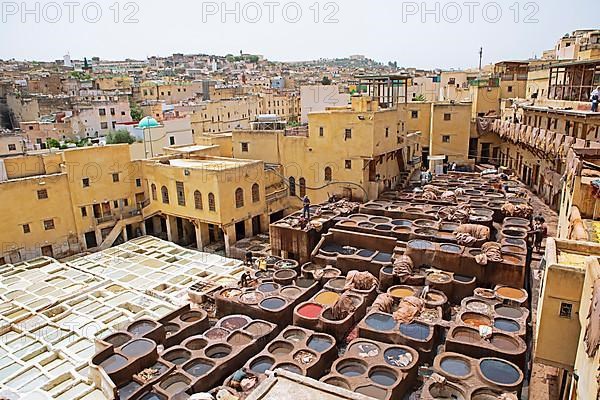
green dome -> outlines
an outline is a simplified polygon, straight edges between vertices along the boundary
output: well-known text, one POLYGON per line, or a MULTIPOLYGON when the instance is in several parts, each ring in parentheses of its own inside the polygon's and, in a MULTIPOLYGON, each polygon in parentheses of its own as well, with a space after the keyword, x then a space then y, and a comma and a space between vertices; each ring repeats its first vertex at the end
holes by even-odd
POLYGON ((157 127, 161 125, 154 118, 150 117, 145 117, 138 123, 138 128, 144 129, 157 127))

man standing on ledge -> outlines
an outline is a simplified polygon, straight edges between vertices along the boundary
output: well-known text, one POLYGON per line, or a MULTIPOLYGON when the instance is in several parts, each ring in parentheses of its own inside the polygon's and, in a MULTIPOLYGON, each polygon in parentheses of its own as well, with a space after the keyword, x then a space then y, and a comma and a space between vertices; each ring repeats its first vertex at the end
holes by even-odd
POLYGON ((306 194, 302 199, 303 203, 303 211, 302 216, 308 220, 309 222, 310 220, 310 207, 311 203, 309 198, 306 194))

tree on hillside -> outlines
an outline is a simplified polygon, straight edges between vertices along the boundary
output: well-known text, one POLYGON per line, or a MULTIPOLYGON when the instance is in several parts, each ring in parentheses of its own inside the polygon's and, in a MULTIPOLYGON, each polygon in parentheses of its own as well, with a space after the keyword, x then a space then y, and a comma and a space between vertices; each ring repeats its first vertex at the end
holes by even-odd
POLYGON ((125 143, 132 144, 137 140, 126 130, 119 130, 117 131, 113 131, 108 134, 106 138, 106 144, 116 144, 125 143))

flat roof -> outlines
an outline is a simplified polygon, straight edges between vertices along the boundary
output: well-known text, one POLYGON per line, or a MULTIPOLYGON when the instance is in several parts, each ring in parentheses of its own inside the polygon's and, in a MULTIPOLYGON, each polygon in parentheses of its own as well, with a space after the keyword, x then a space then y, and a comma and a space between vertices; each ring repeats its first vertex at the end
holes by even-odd
POLYGON ((169 164, 172 166, 191 169, 197 169, 218 171, 226 169, 234 169, 255 163, 258 161, 235 159, 219 158, 217 159, 175 159, 169 160, 169 164))
POLYGON ((591 110, 575 110, 559 109, 547 107, 537 106, 531 106, 523 105, 522 108, 526 110, 536 111, 543 112, 549 112, 567 115, 583 116, 588 117, 596 117, 600 118, 600 113, 596 112, 592 112, 591 110))

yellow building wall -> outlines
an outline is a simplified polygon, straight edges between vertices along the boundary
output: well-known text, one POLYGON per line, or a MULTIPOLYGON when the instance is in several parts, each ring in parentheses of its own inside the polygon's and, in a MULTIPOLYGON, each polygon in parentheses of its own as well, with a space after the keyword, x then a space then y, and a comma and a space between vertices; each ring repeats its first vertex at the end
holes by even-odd
POLYGON ((432 132, 430 136, 429 151, 432 156, 446 155, 449 162, 466 163, 468 160, 468 153, 470 133, 470 121, 471 103, 454 104, 439 103, 434 105, 434 110, 431 119, 432 132), (450 114, 450 121, 445 120, 445 114, 450 114), (449 136, 449 142, 444 142, 444 136, 449 136))
POLYGON ((471 118, 474 119, 481 115, 494 114, 500 116, 500 107, 501 91, 500 87, 483 87, 471 86, 470 88, 472 95, 472 113, 471 118))

